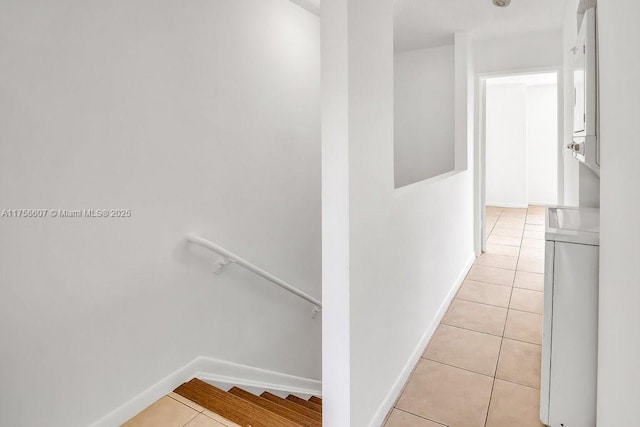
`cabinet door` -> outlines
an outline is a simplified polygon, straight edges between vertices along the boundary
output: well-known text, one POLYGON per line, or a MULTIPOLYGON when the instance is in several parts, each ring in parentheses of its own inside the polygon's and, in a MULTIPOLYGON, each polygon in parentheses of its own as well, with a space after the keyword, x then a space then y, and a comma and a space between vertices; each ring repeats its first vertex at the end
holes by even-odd
POLYGON ((578 133, 586 131, 586 48, 586 29, 584 25, 581 28, 576 45, 573 50, 574 54, 573 68, 574 90, 575 97, 574 100, 574 133, 578 133))
POLYGON ((540 419, 545 425, 549 425, 549 400, 551 361, 553 300, 554 262, 555 241, 545 241, 545 261, 544 284, 544 308, 542 346, 541 375, 540 414, 540 419))
POLYGON ((596 386, 597 364, 598 264, 599 256, 598 247, 594 246, 556 242, 554 250, 554 262, 552 323, 550 392, 549 401, 549 425, 553 427, 591 427, 596 425, 596 386))

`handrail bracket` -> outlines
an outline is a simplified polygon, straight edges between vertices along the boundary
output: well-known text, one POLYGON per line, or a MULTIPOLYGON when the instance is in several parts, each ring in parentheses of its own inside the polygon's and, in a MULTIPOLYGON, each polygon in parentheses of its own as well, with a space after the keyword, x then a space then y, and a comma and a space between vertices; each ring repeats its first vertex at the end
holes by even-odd
POLYGON ((223 270, 226 265, 237 262, 234 259, 226 257, 222 257, 220 258, 214 262, 214 270, 213 270, 215 274, 221 274, 223 270))
POLYGON ((191 234, 186 237, 189 242, 196 244, 209 250, 216 253, 219 257, 214 263, 214 271, 217 275, 222 272, 225 266, 229 264, 234 263, 239 265, 269 281, 289 292, 313 304, 312 315, 314 319, 321 312, 322 302, 295 287, 260 268, 252 264, 246 260, 218 245, 197 235, 191 234))

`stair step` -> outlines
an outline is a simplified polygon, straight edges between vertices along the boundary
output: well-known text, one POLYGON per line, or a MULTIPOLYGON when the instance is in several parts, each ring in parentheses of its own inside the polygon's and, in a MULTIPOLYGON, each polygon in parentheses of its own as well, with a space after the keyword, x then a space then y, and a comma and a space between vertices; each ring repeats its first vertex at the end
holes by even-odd
POLYGON ((268 392, 264 392, 260 396, 266 399, 279 404, 299 413, 307 417, 317 421, 322 422, 322 414, 316 411, 288 400, 281 398, 280 397, 268 392))
POLYGON ((197 379, 193 379, 183 384, 174 390, 174 392, 218 414, 223 417, 244 427, 299 427, 298 423, 294 422, 234 395, 224 391, 216 387, 197 379))
POLYGON ((311 402, 319 405, 322 406, 322 399, 315 396, 311 396, 308 400, 311 402))
POLYGON ((322 413, 322 406, 312 402, 305 400, 294 395, 289 395, 286 399, 293 402, 306 407, 320 413, 322 413))
POLYGON ((293 410, 259 396, 253 394, 237 387, 233 387, 228 392, 248 401, 256 405, 260 406, 289 420, 294 421, 304 427, 322 427, 322 423, 313 419, 307 417, 293 410))

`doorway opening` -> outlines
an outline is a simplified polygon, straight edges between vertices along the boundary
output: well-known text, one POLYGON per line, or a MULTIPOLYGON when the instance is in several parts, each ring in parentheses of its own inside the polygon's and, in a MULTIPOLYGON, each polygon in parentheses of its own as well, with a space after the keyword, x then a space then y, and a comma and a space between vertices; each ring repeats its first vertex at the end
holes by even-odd
POLYGON ((479 117, 479 182, 480 236, 480 251, 486 251, 486 241, 491 231, 491 212, 487 213, 487 208, 527 209, 531 206, 538 207, 557 204, 562 198, 561 182, 558 178, 561 173, 560 125, 561 121, 559 105, 560 97, 557 71, 539 72, 486 76, 480 78, 479 117))

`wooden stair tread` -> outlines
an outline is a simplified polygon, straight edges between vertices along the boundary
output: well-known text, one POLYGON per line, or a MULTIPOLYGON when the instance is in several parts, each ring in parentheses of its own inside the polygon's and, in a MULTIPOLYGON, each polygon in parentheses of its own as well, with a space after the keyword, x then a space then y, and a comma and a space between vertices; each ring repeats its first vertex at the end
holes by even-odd
POLYGON ((322 399, 315 396, 311 396, 308 400, 311 402, 319 405, 322 406, 322 399))
POLYGON ((260 396, 266 399, 279 404, 297 412, 298 412, 307 417, 313 419, 317 421, 322 422, 322 414, 291 401, 287 400, 268 392, 264 392, 260 396))
POLYGON ((262 407, 287 419, 295 422, 305 427, 322 427, 322 423, 293 410, 274 402, 246 391, 237 387, 233 387, 228 392, 254 404, 262 407))
POLYGON ((322 406, 319 405, 315 403, 305 400, 294 395, 290 395, 285 399, 306 407, 320 413, 322 413, 322 406))
POLYGON ((174 390, 174 392, 218 414, 223 417, 244 427, 299 427, 298 423, 291 421, 264 408, 253 404, 233 394, 228 393, 216 387, 197 379, 193 379, 183 384, 174 390))

